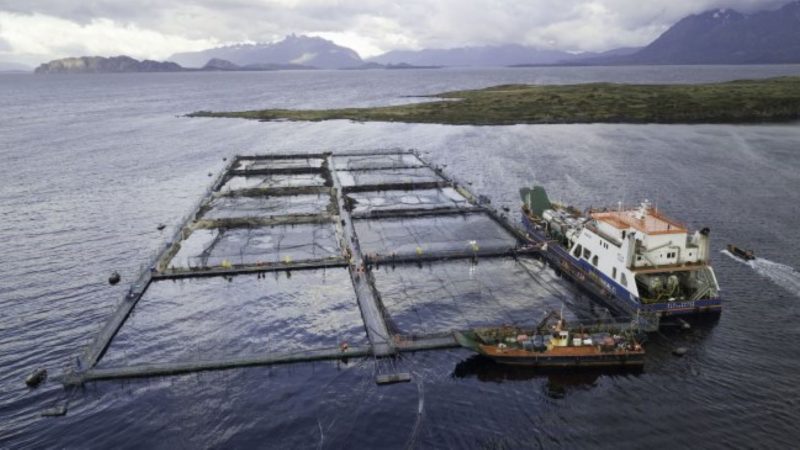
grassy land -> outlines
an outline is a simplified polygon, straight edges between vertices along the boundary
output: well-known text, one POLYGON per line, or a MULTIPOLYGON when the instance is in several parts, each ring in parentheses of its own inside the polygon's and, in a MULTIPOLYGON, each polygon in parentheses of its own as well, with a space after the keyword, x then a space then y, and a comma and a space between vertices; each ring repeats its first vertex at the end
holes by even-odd
POLYGON ((477 90, 449 92, 433 96, 444 100, 386 107, 307 110, 270 109, 238 112, 194 112, 189 117, 221 117, 263 120, 280 120, 314 121, 340 119, 359 121, 491 125, 550 123, 723 123, 782 122, 800 119, 800 77, 784 77, 764 80, 746 80, 712 84, 674 85, 639 85, 600 83, 572 85, 506 85, 477 90))

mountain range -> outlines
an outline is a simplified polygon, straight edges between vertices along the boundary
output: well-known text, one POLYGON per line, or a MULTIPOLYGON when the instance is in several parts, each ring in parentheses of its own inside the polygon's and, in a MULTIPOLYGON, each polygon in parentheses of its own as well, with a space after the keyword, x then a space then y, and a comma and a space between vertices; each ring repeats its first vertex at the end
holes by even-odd
POLYGON ((139 72, 195 70, 273 70, 296 69, 359 69, 458 66, 593 65, 679 64, 745 64, 800 63, 800 1, 794 1, 777 10, 745 14, 729 9, 713 10, 683 18, 646 47, 616 49, 602 53, 572 53, 550 49, 542 49, 514 44, 476 47, 393 51, 364 60, 355 51, 322 38, 291 35, 278 42, 270 43, 234 45, 172 55, 168 62, 138 61, 128 57, 101 58, 97 57, 67 58, 46 63, 36 69, 36 73, 87 72, 139 72))
POLYGON ((385 64, 395 64, 404 63, 418 65, 467 66, 507 66, 517 64, 522 62, 534 64, 547 64, 575 58, 577 56, 566 52, 557 50, 541 49, 515 44, 505 45, 465 47, 446 49, 426 49, 417 51, 409 50, 395 50, 369 59, 369 61, 385 64))
POLYGON ((794 1, 775 11, 763 11, 747 15, 728 9, 715 10, 687 17, 678 22, 652 43, 640 51, 630 56, 632 62, 640 64, 711 64, 796 63, 800 62, 800 1, 794 1))
POLYGON ((167 59, 186 67, 202 67, 211 59, 225 60, 237 65, 244 66, 255 64, 289 64, 307 66, 325 69, 337 69, 353 67, 363 64, 363 60, 354 50, 340 46, 326 39, 314 37, 290 35, 281 41, 269 44, 245 44, 215 48, 196 52, 178 53, 167 59))
POLYGON ((794 1, 777 10, 745 14, 729 9, 719 9, 685 17, 670 28, 649 45, 629 55, 606 55, 563 62, 592 65, 651 64, 761 64, 800 63, 800 1, 794 1))

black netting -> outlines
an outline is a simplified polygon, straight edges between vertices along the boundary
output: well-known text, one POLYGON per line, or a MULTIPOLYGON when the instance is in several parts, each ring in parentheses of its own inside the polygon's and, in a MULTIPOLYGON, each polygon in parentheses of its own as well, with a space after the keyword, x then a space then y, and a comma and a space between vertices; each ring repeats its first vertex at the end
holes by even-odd
POLYGON ((276 159, 253 159, 243 158, 238 161, 236 165, 234 165, 233 170, 253 170, 276 169, 301 169, 305 168, 314 169, 321 168, 324 161, 322 158, 298 158, 276 159))
POLYGON ((101 367, 113 367, 160 362, 206 361, 216 359, 231 359, 275 353, 287 353, 312 349, 335 348, 343 341, 355 346, 368 343, 347 269, 334 269, 268 273, 264 275, 240 275, 227 279, 223 277, 198 278, 178 281, 160 281, 152 283, 131 316, 115 338, 100 363, 101 367))
POLYGON ((226 192, 246 189, 265 188, 299 187, 308 186, 321 186, 325 185, 325 181, 321 174, 274 174, 270 175, 234 176, 227 180, 219 191, 226 192))
POLYGON ((283 225, 259 228, 209 229, 196 230, 181 244, 181 248, 169 264, 170 268, 190 268, 217 267, 229 264, 236 265, 252 265, 262 263, 289 262, 304 260, 318 260, 341 256, 333 224, 298 224, 296 225, 283 225))
POLYGON ((487 251, 505 251, 514 248, 517 243, 516 238, 488 216, 483 214, 470 214, 466 215, 428 216, 405 218, 391 218, 367 220, 358 220, 354 221, 362 252, 369 255, 375 254, 384 256, 394 254, 399 255, 434 254, 438 252, 487 251))
POLYGON ((363 214, 375 211, 386 211, 408 209, 429 209, 447 207, 466 207, 470 205, 465 198, 454 189, 450 188, 442 189, 400 190, 357 192, 348 194, 354 207, 352 211, 355 214, 363 214))
POLYGON ((389 168, 418 167, 423 165, 422 161, 413 154, 364 154, 366 155, 344 156, 334 156, 334 170, 361 170, 366 169, 389 168))
POLYGON ((327 211, 331 203, 331 196, 326 193, 321 194, 266 196, 254 196, 218 197, 210 202, 202 216, 205 219, 218 219, 252 217, 264 217, 299 214, 321 214, 327 211))
POLYGON ((555 280, 548 276, 539 276, 526 270, 516 261, 510 258, 479 259, 477 263, 465 260, 429 263, 420 267, 415 264, 398 265, 394 267, 385 265, 373 272, 377 289, 393 324, 401 334, 424 335, 445 333, 457 329, 506 324, 533 326, 549 311, 560 310, 563 304, 565 317, 569 319, 574 318, 570 306, 572 295, 555 280))
POLYGON ((377 170, 338 171, 337 175, 343 187, 360 186, 368 185, 424 183, 437 182, 442 182, 446 181, 442 178, 431 169, 426 167, 410 168, 399 169, 377 170))

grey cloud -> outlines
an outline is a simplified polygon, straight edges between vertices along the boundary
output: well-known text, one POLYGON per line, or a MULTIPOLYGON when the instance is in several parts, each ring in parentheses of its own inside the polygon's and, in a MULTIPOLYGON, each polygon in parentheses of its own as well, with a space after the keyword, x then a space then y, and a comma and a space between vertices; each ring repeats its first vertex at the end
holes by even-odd
POLYGON ((744 12, 778 7, 788 0, 615 0, 437 0, 338 0, 188 0, 179 2, 110 0, 80 1, 58 0, 0 0, 0 12, 57 17, 83 26, 99 19, 112 20, 121 27, 129 26, 190 40, 210 40, 227 43, 246 41, 271 41, 291 33, 346 33, 359 36, 373 47, 386 51, 399 47, 439 47, 507 43, 517 43, 575 51, 600 50, 623 46, 644 45, 683 16, 715 8, 733 8, 744 12))

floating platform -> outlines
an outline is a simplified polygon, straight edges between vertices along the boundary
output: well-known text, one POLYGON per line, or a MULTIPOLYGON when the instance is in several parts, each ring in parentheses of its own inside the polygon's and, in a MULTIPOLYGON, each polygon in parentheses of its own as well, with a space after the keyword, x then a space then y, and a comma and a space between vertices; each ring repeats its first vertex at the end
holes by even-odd
MULTIPOLYGON (((578 292, 566 284, 544 263, 541 248, 531 245, 523 233, 460 184, 410 150, 349 153, 286 154, 237 156, 229 163, 157 257, 143 271, 73 369, 57 378, 66 385, 80 385, 89 381, 170 375, 201 371, 313 361, 392 356, 408 352, 457 347, 451 331, 538 319, 537 312, 572 304, 578 292)), ((377 383, 408 382, 408 374, 381 374, 377 383)))

